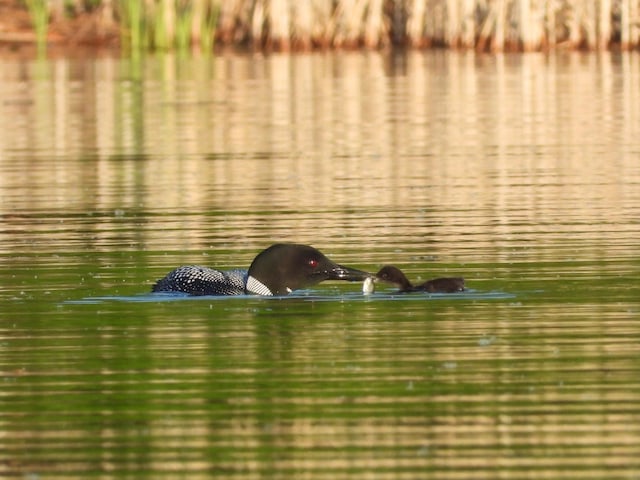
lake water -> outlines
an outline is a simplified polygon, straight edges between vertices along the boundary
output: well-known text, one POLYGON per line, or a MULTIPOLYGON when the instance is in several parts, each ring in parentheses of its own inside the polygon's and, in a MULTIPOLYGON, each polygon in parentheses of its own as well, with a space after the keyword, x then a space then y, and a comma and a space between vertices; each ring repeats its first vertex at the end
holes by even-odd
POLYGON ((165 56, 29 61, 0 59, 0 476, 18 478, 442 479, 640 478, 640 57, 635 54, 475 55, 471 53, 325 53, 309 55, 221 55, 214 58, 165 56), (247 267, 257 252, 280 240, 312 244, 339 263, 371 271, 395 263, 413 280, 464 275, 469 291, 451 295, 396 295, 392 286, 378 285, 375 295, 362 296, 360 283, 327 282, 284 298, 170 298, 148 295, 152 284, 175 266, 194 263, 223 268, 247 267))

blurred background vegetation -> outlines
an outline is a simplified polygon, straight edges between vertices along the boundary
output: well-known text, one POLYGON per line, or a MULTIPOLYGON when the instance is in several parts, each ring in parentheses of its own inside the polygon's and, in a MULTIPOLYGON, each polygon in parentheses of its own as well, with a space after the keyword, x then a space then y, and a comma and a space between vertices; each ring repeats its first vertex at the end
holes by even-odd
POLYGON ((120 48, 155 50, 164 49, 212 49, 215 43, 254 49, 279 50, 308 50, 320 48, 382 48, 394 45, 404 45, 419 48, 436 47, 470 49, 481 51, 533 51, 557 48, 594 50, 611 48, 634 49, 640 46, 640 0, 0 0, 0 4, 14 4, 28 10, 37 41, 43 48, 51 38, 50 28, 57 24, 58 40, 75 43, 106 44, 120 48), (65 29, 59 26, 76 21, 73 27, 65 29))

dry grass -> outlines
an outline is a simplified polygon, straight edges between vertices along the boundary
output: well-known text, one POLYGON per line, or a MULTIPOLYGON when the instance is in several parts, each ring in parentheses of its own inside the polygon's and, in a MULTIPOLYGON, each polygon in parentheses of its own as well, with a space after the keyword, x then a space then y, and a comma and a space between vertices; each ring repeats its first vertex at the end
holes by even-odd
MULTIPOLYGON (((435 47, 467 49, 482 51, 532 51, 558 48, 600 50, 610 48, 631 49, 640 47, 640 0, 274 0, 86 0, 70 2, 72 14, 88 10, 100 11, 101 18, 117 22, 120 27, 122 43, 133 48, 165 49, 194 47, 210 49, 215 41, 225 45, 241 45, 257 49, 292 50, 308 50, 316 48, 381 48, 394 44, 420 48, 435 47)), ((50 9, 60 2, 49 0, 50 9)), ((28 0, 31 7, 36 0, 28 0)))

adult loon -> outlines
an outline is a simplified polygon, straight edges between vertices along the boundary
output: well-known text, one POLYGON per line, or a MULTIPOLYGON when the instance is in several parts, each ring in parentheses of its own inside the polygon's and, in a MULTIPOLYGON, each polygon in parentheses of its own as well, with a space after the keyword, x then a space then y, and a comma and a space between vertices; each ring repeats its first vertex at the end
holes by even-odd
POLYGON ((191 265, 178 267, 156 282, 152 288, 152 292, 181 292, 193 295, 230 295, 253 294, 268 296, 286 295, 295 290, 311 286, 326 280, 362 281, 372 274, 336 264, 316 249, 307 245, 280 243, 271 246, 257 255, 248 270, 238 270, 222 271, 200 266, 191 265))
POLYGON ((452 293, 464 291, 465 287, 464 279, 460 277, 443 277, 430 280, 418 285, 412 285, 403 272, 398 268, 394 266, 384 266, 376 275, 376 279, 395 284, 399 287, 399 292, 416 292, 423 291, 431 293, 452 293))

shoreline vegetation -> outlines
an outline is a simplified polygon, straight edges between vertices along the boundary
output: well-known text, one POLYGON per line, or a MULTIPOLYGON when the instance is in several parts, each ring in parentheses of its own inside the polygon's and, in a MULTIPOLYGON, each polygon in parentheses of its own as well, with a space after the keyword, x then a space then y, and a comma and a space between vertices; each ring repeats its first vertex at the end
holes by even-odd
POLYGON ((547 51, 557 49, 594 51, 607 49, 630 50, 640 48, 640 0, 0 0, 0 44, 4 50, 17 50, 26 45, 36 45, 39 53, 45 52, 47 47, 87 47, 137 51, 172 50, 194 50, 211 51, 215 46, 229 46, 261 51, 308 51, 320 49, 380 49, 398 46, 417 48, 445 48, 494 52, 547 51))

